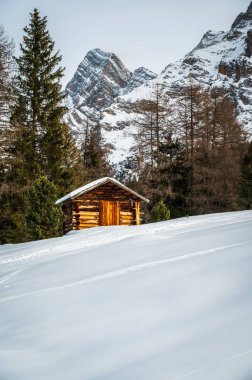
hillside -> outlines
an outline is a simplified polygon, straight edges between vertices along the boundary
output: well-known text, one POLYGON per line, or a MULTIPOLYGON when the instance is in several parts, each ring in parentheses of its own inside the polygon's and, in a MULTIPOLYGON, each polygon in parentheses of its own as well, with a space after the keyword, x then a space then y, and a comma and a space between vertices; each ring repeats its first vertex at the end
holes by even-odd
POLYGON ((70 233, 64 237, 22 244, 0 246, 0 380, 72 380, 99 379, 120 380, 124 379, 169 380, 189 379, 196 380, 250 380, 252 375, 252 331, 251 327, 252 301, 252 280, 251 276, 252 258, 252 211, 245 211, 186 218, 140 226, 124 227, 101 227, 70 233))
MULTIPOLYGON (((239 120, 248 132, 252 133, 252 87, 251 83, 252 67, 252 1, 247 10, 239 15, 233 23, 229 31, 207 31, 196 47, 178 62, 168 64, 161 73, 157 76, 146 69, 142 69, 139 81, 139 69, 135 71, 138 75, 132 74, 115 55, 95 49, 93 53, 99 51, 103 58, 105 57, 106 67, 115 66, 108 77, 108 70, 100 70, 98 84, 103 87, 98 89, 89 71, 81 70, 83 63, 79 67, 75 75, 66 88, 69 98, 70 109, 68 117, 68 121, 74 131, 78 134, 82 129, 87 118, 95 118, 100 120, 103 127, 103 134, 106 142, 114 147, 110 156, 111 162, 118 164, 130 155, 129 151, 136 143, 133 136, 136 132, 133 121, 139 117, 138 102, 151 97, 151 94, 159 85, 169 94, 178 94, 181 89, 192 81, 201 85, 207 90, 218 87, 227 91, 236 107, 239 120), (77 87, 76 82, 78 77, 81 84, 84 76, 84 86, 77 87), (92 90, 85 92, 87 89, 86 82, 92 82, 92 90), (99 99, 99 111, 97 114, 97 95, 99 99), (113 66, 111 62, 111 56, 113 60, 113 66), (74 96, 72 90, 74 84, 74 96)), ((97 63, 89 60, 89 67, 94 71, 97 63)), ((84 61, 85 62, 91 53, 89 52, 84 61)))

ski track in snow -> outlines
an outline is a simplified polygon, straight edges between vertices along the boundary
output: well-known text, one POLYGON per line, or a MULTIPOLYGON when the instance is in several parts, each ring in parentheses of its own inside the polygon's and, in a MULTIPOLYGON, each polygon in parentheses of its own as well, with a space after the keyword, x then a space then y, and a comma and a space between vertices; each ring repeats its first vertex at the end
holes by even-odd
MULTIPOLYGON (((112 279, 129 274, 129 273, 136 272, 164 265, 170 264, 181 261, 192 259, 199 257, 204 256, 215 253, 220 251, 224 251, 228 249, 249 244, 252 244, 252 239, 250 241, 227 245, 193 252, 189 254, 178 256, 147 262, 145 263, 127 267, 117 270, 101 274, 80 280, 59 286, 57 286, 19 294, 17 295, 13 295, 0 298, 0 303, 6 302, 22 298, 39 294, 46 293, 54 291, 58 291, 73 287, 80 286, 100 281, 112 279)), ((14 273, 14 275, 18 273, 14 273)))
MULTIPOLYGON (((148 379, 150 367, 157 368, 157 379, 177 380, 228 379, 245 379, 240 373, 251 374, 252 349, 251 344, 251 281, 250 270, 252 247, 252 211, 184 218, 136 227, 105 227, 70 233, 65 237, 16 245, 0 246, 0 264, 1 354, 0 379, 57 378, 67 379, 84 378, 134 378, 135 367, 144 372, 142 378, 148 379), (187 287, 185 292, 177 292, 175 285, 171 293, 171 305, 163 306, 163 293, 150 292, 142 287, 139 295, 146 293, 146 300, 138 307, 138 298, 134 299, 134 284, 140 282, 151 287, 154 280, 172 273, 172 284, 183 283, 185 287, 193 269, 197 270, 191 289, 187 287), (61 303, 54 308, 54 302, 62 294, 70 300, 73 296, 73 313, 64 314, 65 307, 71 308, 72 304, 61 303), (118 303, 118 294, 113 294, 111 303, 107 301, 116 284, 121 285, 123 290, 123 299, 118 303), (37 307, 43 301, 43 307, 32 315, 29 309, 37 307), (80 348, 87 357, 87 366, 83 367, 83 355, 79 356, 80 348), (171 362, 167 362, 167 355, 158 355, 164 348, 171 357, 171 362), (139 259, 129 252, 135 244, 139 259), (68 271, 69 264, 76 254, 80 255, 68 271), (217 279, 209 296, 209 305, 205 295, 217 279), (87 264, 83 274, 80 266, 75 276, 75 267, 87 264), (129 317, 125 318, 123 307, 125 300, 129 317), (87 305, 79 303, 79 297, 86 297, 87 305), (218 290, 223 278, 223 291, 220 295, 218 290), (232 280, 235 276, 239 284, 238 290, 232 280), (127 303, 133 299, 132 308, 127 308, 127 303), (156 242, 161 249, 157 257, 156 242), (140 353, 138 363, 136 363, 136 351, 140 353), (115 254, 123 252, 123 260, 115 254), (194 306, 191 314, 191 306, 196 303, 199 313, 194 306), (58 326, 58 311, 62 317, 58 326), (208 264, 212 272, 208 278, 208 264), (91 309, 88 314, 85 309, 88 305, 91 309), (73 358, 72 363, 67 362, 69 357, 73 358), (105 309, 104 318, 99 316, 105 309), (76 373, 67 373, 68 368, 76 373), (16 311, 19 316, 16 324, 16 311), (167 249, 170 243, 173 249, 167 249), (102 247, 106 247, 104 256, 102 247), (185 321, 184 315, 189 316, 185 321)), ((163 286, 163 280, 157 284, 163 286)))
POLYGON ((215 365, 204 367, 192 371, 171 379, 169 380, 181 380, 203 372, 208 371, 212 369, 215 369, 221 366, 226 364, 228 362, 234 361, 241 358, 242 357, 252 355, 252 349, 246 351, 237 353, 236 354, 224 359, 215 365))
POLYGON ((4 277, 0 278, 0 284, 3 284, 4 283, 15 276, 23 270, 17 270, 13 272, 3 276, 4 277))
MULTIPOLYGON (((7 257, 0 258, 0 266, 8 264, 24 263, 28 261, 29 265, 39 262, 52 260, 59 256, 63 257, 73 255, 80 252, 77 249, 82 248, 83 250, 106 245, 133 237, 147 235, 152 235, 166 232, 171 234, 170 237, 171 238, 180 234, 186 234, 192 232, 224 226, 232 224, 242 223, 245 221, 251 221, 251 212, 244 212, 240 219, 236 216, 227 216, 223 223, 223 217, 217 217, 219 216, 204 219, 204 223, 212 222, 210 226, 206 225, 200 227, 197 225, 202 224, 202 220, 191 220, 191 218, 172 224, 163 226, 158 226, 150 231, 148 227, 149 225, 135 226, 126 231, 122 229, 108 233, 109 230, 104 231, 103 239, 97 239, 95 235, 91 240, 92 235, 102 234, 99 228, 95 231, 83 236, 79 244, 74 243, 74 251, 61 252, 71 243, 71 233, 68 237, 67 235, 63 245, 55 241, 55 246, 51 243, 48 247, 35 252, 27 253, 21 252, 17 254, 11 254, 7 257), (67 240, 69 236, 70 241, 67 240)), ((37 246, 33 248, 36 250, 37 246)))

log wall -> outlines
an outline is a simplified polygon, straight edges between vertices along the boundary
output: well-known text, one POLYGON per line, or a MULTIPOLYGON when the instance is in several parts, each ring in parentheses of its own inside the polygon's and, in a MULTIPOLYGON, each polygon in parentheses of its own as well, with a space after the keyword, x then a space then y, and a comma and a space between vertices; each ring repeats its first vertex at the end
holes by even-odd
POLYGON ((108 225, 125 225, 123 226, 140 224, 140 199, 136 196, 119 187, 112 183, 107 183, 94 189, 75 199, 67 201, 63 205, 63 211, 65 216, 64 229, 64 234, 72 230, 80 230, 93 227, 108 225))

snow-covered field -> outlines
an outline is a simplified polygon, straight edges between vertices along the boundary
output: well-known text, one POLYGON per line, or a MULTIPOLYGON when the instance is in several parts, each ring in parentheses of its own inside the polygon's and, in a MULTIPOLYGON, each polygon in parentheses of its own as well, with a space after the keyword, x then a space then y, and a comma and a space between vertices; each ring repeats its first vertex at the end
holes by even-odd
POLYGON ((16 245, 0 246, 0 380, 120 380, 125 379, 152 380, 252 380, 252 211, 186 218, 147 225, 127 227, 103 227, 70 233, 65 237, 16 245))

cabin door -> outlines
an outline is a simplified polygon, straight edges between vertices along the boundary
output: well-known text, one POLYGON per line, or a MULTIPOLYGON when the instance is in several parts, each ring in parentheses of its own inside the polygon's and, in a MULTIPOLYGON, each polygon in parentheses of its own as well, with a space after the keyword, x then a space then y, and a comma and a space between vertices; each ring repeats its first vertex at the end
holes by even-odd
POLYGON ((101 201, 100 214, 100 225, 102 226, 119 225, 120 223, 120 206, 118 201, 101 201))

